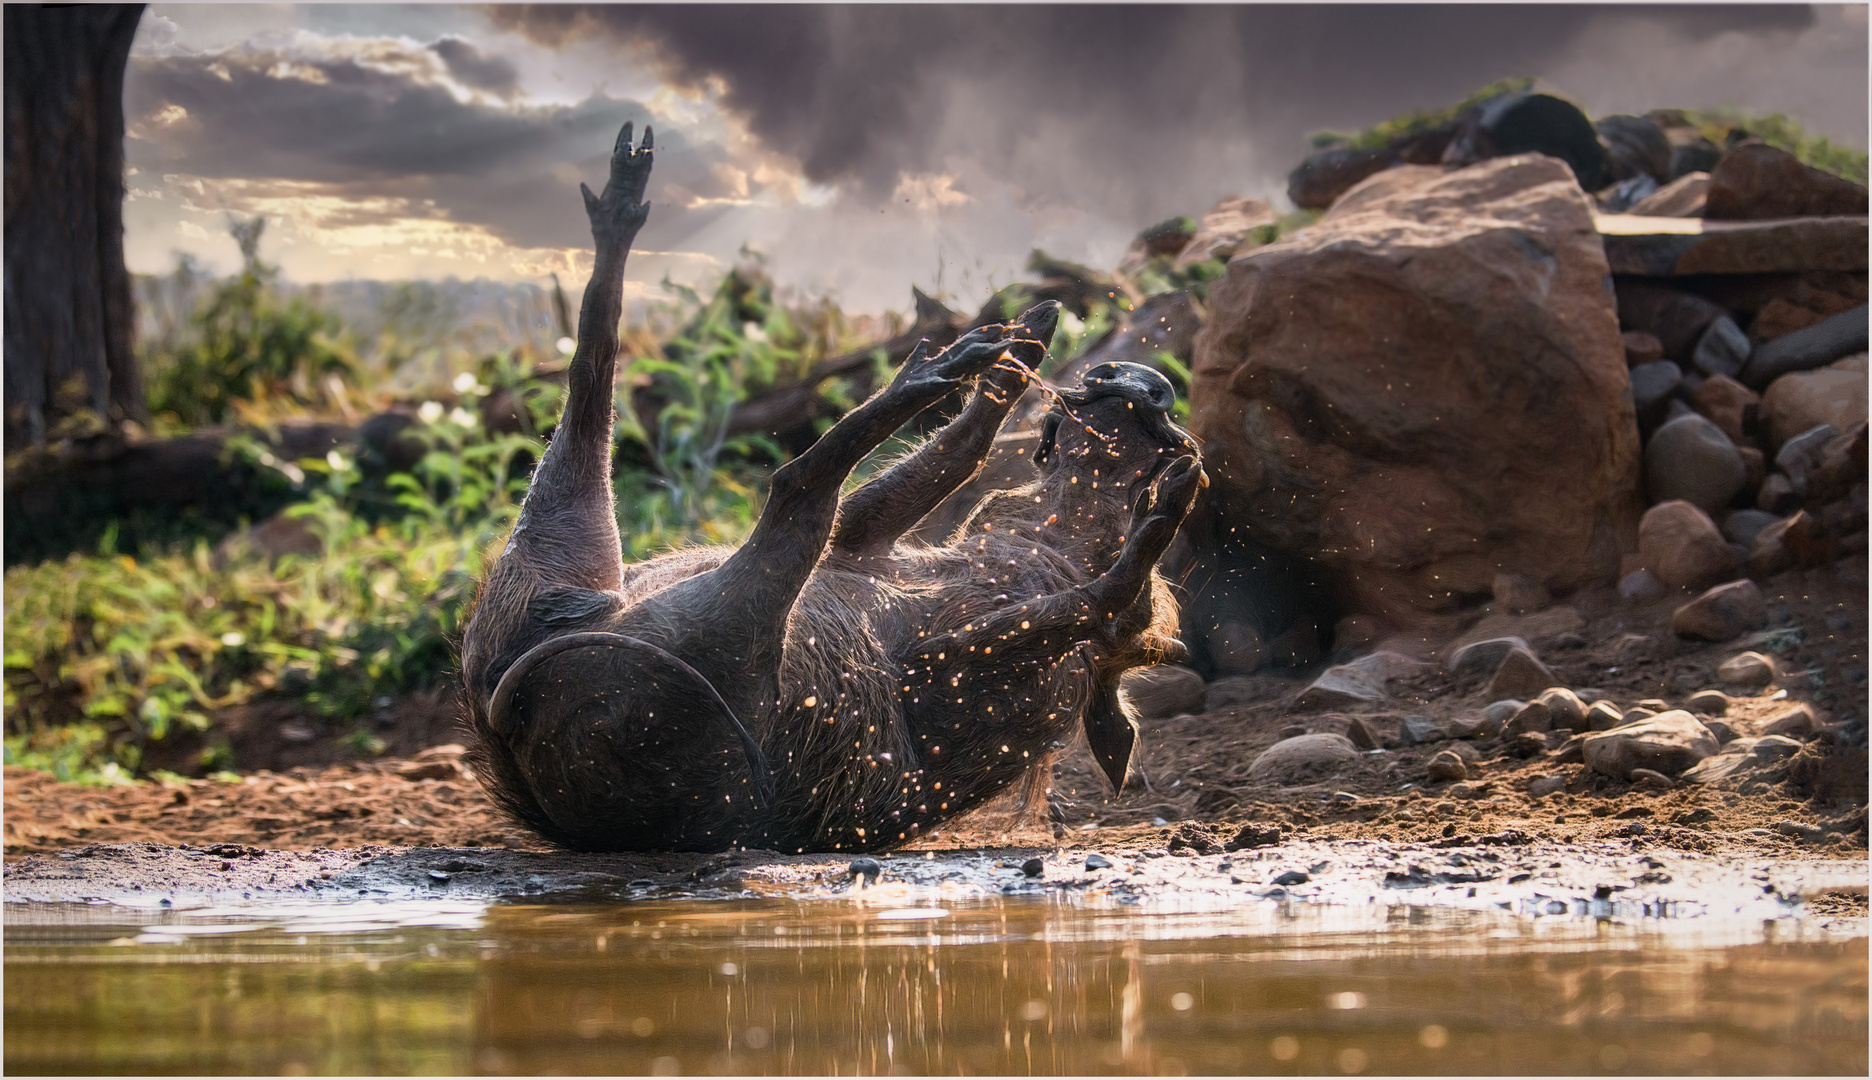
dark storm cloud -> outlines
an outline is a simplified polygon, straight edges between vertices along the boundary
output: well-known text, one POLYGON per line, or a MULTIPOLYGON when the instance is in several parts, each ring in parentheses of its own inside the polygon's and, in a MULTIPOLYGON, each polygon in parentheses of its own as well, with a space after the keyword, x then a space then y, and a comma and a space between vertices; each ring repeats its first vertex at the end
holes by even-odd
POLYGON ((487 91, 503 98, 511 98, 517 87, 517 72, 513 65, 505 59, 484 54, 471 43, 457 37, 445 36, 429 46, 444 62, 452 76, 463 85, 487 91))
MULTIPOLYGON (((602 182, 607 150, 624 120, 646 121, 648 110, 639 103, 595 96, 573 106, 513 109, 460 100, 426 77, 422 54, 330 58, 238 49, 220 53, 133 58, 126 83, 129 161, 140 168, 214 180, 287 181, 323 185, 327 193, 348 197, 428 200, 454 221, 485 225, 504 240, 523 246, 583 246, 590 232, 566 166, 594 185, 602 182), (187 115, 175 120, 176 105, 187 115)), ((662 200, 673 186, 706 195, 720 194, 708 166, 722 155, 715 147, 694 147, 677 132, 659 132, 659 170, 651 197, 662 200)), ((433 48, 454 74, 464 58, 485 78, 513 71, 504 61, 491 62, 445 38, 433 48)))
POLYGON ((1147 182, 1165 160, 1186 160, 1193 141, 1243 141, 1251 131, 1261 157, 1292 165, 1309 130, 1363 126, 1407 109, 1443 105, 1498 77, 1535 73, 1574 46, 1588 28, 1653 22, 1690 41, 1737 29, 1758 34, 1798 33, 1815 19, 1806 6, 1240 6, 624 6, 537 5, 486 9, 495 23, 551 46, 600 35, 644 46, 674 81, 694 85, 720 78, 727 103, 767 146, 798 158, 814 181, 855 180, 874 193, 889 191, 900 173, 939 170, 953 154, 1018 160, 1040 128, 1066 133, 1073 152, 1057 169, 1080 174, 1076 182, 1116 187, 1147 182))

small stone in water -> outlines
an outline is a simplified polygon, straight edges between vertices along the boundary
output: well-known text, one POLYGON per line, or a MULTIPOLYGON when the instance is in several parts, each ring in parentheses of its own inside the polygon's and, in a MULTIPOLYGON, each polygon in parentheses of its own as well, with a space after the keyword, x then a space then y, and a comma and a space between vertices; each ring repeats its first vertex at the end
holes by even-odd
POLYGON ((873 883, 877 881, 881 875, 882 869, 877 860, 869 858, 860 858, 852 861, 849 867, 849 875, 862 883, 868 878, 873 883))
POLYGON ((438 883, 446 883, 452 879, 452 875, 446 872, 439 870, 432 870, 427 873, 431 880, 438 883))
POLYGON ((1285 886, 1301 884, 1310 881, 1310 876, 1305 872, 1296 870, 1283 873, 1272 880, 1271 884, 1279 886, 1285 886))
POLYGON ((1044 871, 1044 861, 1036 856, 1027 860, 1022 864, 1021 869, 1024 875, 1030 877, 1040 877, 1044 871))
POLYGON ((1108 859, 1096 853, 1088 855, 1085 862, 1085 868, 1088 870, 1093 870, 1109 868, 1113 865, 1108 859))

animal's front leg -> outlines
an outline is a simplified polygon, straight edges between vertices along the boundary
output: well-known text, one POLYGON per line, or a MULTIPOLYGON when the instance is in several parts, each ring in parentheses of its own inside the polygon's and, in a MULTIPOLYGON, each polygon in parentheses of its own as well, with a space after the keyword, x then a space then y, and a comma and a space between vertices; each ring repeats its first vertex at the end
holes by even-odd
MULTIPOLYGON (((842 552, 860 556, 882 554, 920 520, 979 471, 1005 418, 1028 384, 1027 371, 1040 366, 1057 322, 1061 305, 1050 300, 1027 311, 1009 332, 1017 337, 1008 350, 1019 364, 997 363, 981 376, 976 392, 959 416, 905 459, 842 500, 833 545, 842 552)), ((952 350, 969 340, 966 336, 952 350)))

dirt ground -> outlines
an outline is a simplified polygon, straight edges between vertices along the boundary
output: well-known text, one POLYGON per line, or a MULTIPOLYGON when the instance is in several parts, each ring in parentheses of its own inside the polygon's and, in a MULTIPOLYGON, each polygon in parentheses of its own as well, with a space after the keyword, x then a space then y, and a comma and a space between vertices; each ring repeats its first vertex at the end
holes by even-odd
MULTIPOLYGON (((957 822, 918 845, 928 848, 1099 843, 1103 851, 1181 850, 1204 854, 1301 842, 1373 841, 1446 847, 1495 842, 1578 844, 1614 839, 1634 850, 1674 851, 1723 858, 1863 859, 1866 854, 1866 754, 1837 732, 1842 723, 1865 729, 1868 565, 1863 552, 1822 569, 1789 572, 1767 583, 1769 630, 1719 645, 1678 641, 1667 624, 1682 595, 1631 605, 1608 589, 1577 594, 1530 616, 1488 615, 1467 637, 1514 633, 1527 638, 1564 686, 1605 695, 1625 707, 1656 698, 1676 708, 1699 689, 1722 688, 1733 696, 1724 720, 1740 730, 1805 701, 1827 725, 1794 756, 1763 770, 1711 784, 1648 788, 1602 777, 1548 749, 1520 758, 1512 741, 1495 736, 1405 745, 1400 734, 1405 716, 1459 726, 1482 716, 1485 676, 1450 677, 1440 665, 1392 683, 1392 700, 1359 713, 1385 746, 1338 774, 1285 784, 1248 778, 1255 755, 1290 733, 1347 730, 1350 714, 1293 711, 1306 679, 1267 674, 1210 684, 1207 712, 1145 721, 1131 787, 1115 801, 1083 747, 1056 765, 1050 823, 1042 813, 1011 815, 1004 806, 957 822), (1744 648, 1774 653, 1781 676, 1758 692, 1718 686, 1716 666, 1744 648), (1466 782, 1429 783, 1427 760, 1460 740, 1475 750, 1466 782), (1540 778, 1559 778, 1561 790, 1535 797, 1527 787, 1540 778)), ((238 780, 96 788, 57 783, 47 775, 8 767, 4 776, 6 859, 88 844, 237 845, 293 851, 369 846, 541 848, 540 841, 503 820, 459 763, 459 745, 366 761, 339 761, 330 741, 305 740, 303 764, 284 756, 238 780)), ((401 702, 386 715, 404 715, 391 746, 450 739, 452 702, 401 702)), ((1433 659, 1441 642, 1393 640, 1378 645, 1433 659)), ((1864 912, 1863 891, 1831 901, 1864 912)))

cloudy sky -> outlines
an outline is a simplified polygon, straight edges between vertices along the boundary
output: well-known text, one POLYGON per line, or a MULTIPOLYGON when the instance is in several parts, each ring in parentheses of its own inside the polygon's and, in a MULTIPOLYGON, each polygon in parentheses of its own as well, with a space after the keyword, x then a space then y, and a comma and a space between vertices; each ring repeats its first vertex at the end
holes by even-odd
POLYGON ((1868 128, 1866 6, 1605 6, 760 6, 152 5, 143 18, 127 77, 128 254, 133 271, 166 272, 183 251, 222 271, 239 262, 223 221, 229 211, 273 218, 262 253, 298 282, 446 277, 539 280, 555 269, 574 287, 589 273, 589 235, 575 184, 603 180, 603 158, 624 119, 656 126, 652 211, 632 262, 633 289, 711 278, 751 245, 784 285, 835 296, 854 312, 906 308, 913 283, 970 307, 990 288, 1016 279, 1030 249, 1110 267, 1139 227, 1241 193, 1284 204, 1284 179, 1312 130, 1353 130, 1409 109, 1439 107, 1496 78, 1528 74, 1597 115, 1675 105, 1785 113, 1816 132, 1863 149, 1868 128))

